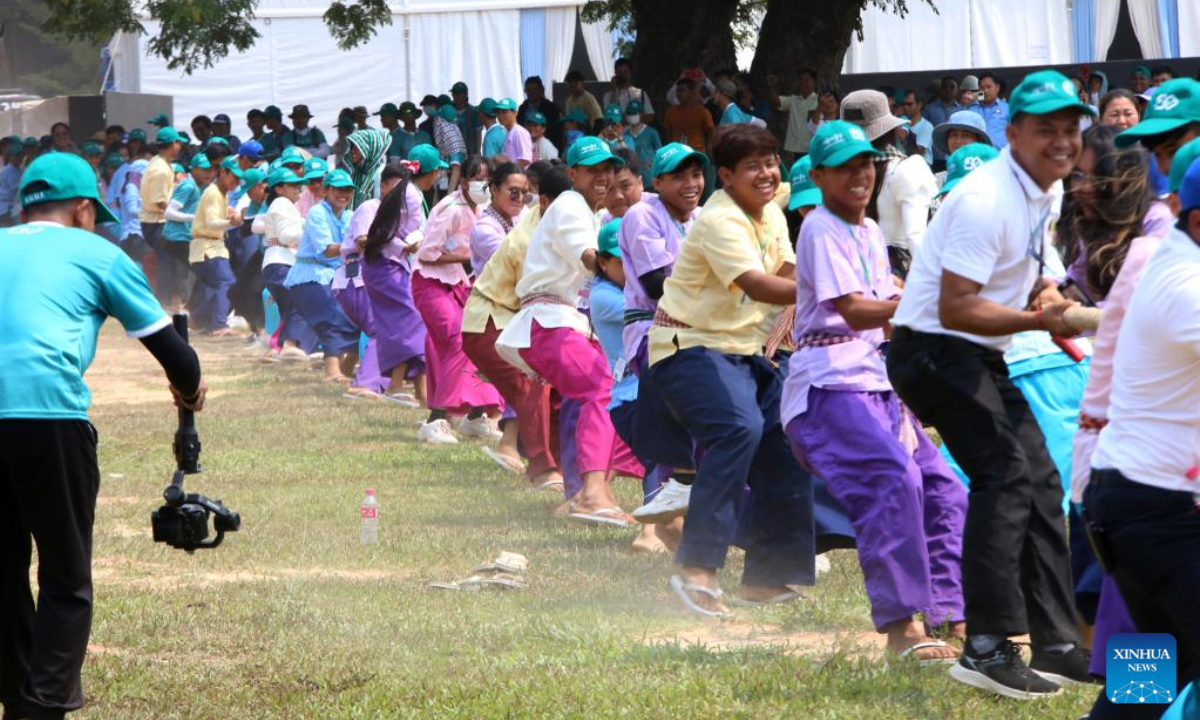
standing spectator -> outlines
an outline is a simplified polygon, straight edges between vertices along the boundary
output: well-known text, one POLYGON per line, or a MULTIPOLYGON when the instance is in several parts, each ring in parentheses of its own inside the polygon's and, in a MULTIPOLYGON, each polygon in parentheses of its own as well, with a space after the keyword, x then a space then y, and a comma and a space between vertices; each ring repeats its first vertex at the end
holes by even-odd
POLYGON ((807 154, 812 135, 809 129, 808 122, 810 114, 817 109, 819 100, 817 93, 816 76, 814 71, 805 67, 798 72, 798 94, 782 96, 778 94, 779 86, 777 76, 771 75, 766 78, 766 98, 770 104, 778 110, 789 115, 784 144, 785 163, 790 167, 795 160, 807 154))
POLYGON ((478 115, 478 109, 469 103, 469 89, 465 82, 458 81, 451 88, 452 103, 456 112, 456 118, 455 122, 458 126, 466 144, 468 156, 479 154, 481 145, 480 122, 478 115))
POLYGON ((425 95, 420 104, 421 111, 427 118, 418 125, 418 129, 424 131, 429 137, 433 138, 433 120, 436 113, 440 106, 435 95, 425 95))
POLYGON ((1131 75, 1130 84, 1130 90, 1135 96, 1145 93, 1150 86, 1151 78, 1151 72, 1148 66, 1144 65, 1137 65, 1134 69, 1131 75))
POLYGON ((1003 149, 1007 144, 1005 129, 1009 123, 1009 110, 1007 102, 999 98, 1001 87, 1000 79, 994 73, 986 73, 980 77, 979 88, 983 95, 982 100, 970 108, 981 115, 984 119, 988 134, 992 141, 993 145, 999 149, 1003 149))
POLYGON ((255 108, 248 112, 246 118, 247 125, 251 132, 251 139, 261 142, 264 133, 265 121, 265 116, 262 110, 255 108))
POLYGON ((927 164, 933 165, 933 144, 932 140, 934 125, 922 114, 923 104, 915 91, 909 90, 904 93, 902 106, 904 114, 910 119, 910 138, 914 138, 917 153, 924 157, 927 164))
MULTIPOLYGON (((941 79, 938 97, 925 104, 923 114, 935 127, 947 121, 951 115, 964 108, 958 100, 958 82, 953 76, 946 76, 941 79)), ((936 152, 934 160, 938 159, 936 152)))
POLYGON ((647 124, 653 124, 655 117, 655 112, 649 98, 643 90, 632 85, 633 63, 627 58, 618 58, 614 65, 614 75, 611 82, 612 88, 603 94, 603 103, 605 107, 616 103, 625 113, 631 101, 640 103, 641 109, 640 113, 647 124))
POLYGON ((168 253, 163 240, 165 213, 170 201, 174 186, 174 172, 170 165, 178 158, 182 145, 181 137, 174 128, 168 127, 159 131, 156 136, 157 154, 149 163, 141 178, 140 189, 141 207, 139 215, 143 239, 156 253, 158 270, 156 293, 160 301, 165 307, 176 308, 182 304, 182 295, 184 290, 175 274, 167 270, 175 262, 168 253))
POLYGON ((713 96, 714 102, 721 113, 717 125, 724 125, 741 123, 766 125, 762 121, 751 115, 736 103, 739 91, 736 83, 728 77, 719 78, 714 84, 715 88, 713 96))
POLYGON ((513 98, 504 98, 496 104, 496 111, 499 122, 504 128, 507 134, 506 140, 503 147, 503 153, 512 161, 520 165, 523 170, 533 162, 533 144, 530 132, 517 123, 517 106, 513 98))
POLYGON ((662 146, 662 140, 657 130, 646 124, 642 111, 642 107, 639 101, 633 100, 627 106, 625 112, 626 129, 624 135, 625 145, 637 154, 640 161, 642 179, 645 189, 651 189, 653 178, 652 171, 655 155, 662 146))
POLYGON ((560 150, 565 150, 563 130, 561 124, 562 113, 558 106, 545 96, 545 88, 540 76, 531 76, 525 80, 524 90, 526 98, 518 108, 518 122, 525 126, 529 126, 528 115, 533 112, 541 113, 545 120, 545 136, 560 150))
POLYGON ((569 114, 572 110, 577 108, 581 110, 587 118, 589 128, 594 126, 595 122, 603 117, 602 109, 595 96, 584 88, 584 75, 578 70, 571 70, 565 78, 569 91, 569 95, 564 102, 564 111, 569 114))
POLYGON ((1151 71, 1150 87, 1158 87, 1166 82, 1175 78, 1175 73, 1173 69, 1170 65, 1162 64, 1153 67, 1151 71))
POLYGON ((461 165, 466 159, 466 147, 465 142, 455 122, 457 115, 455 109, 448 103, 441 106, 435 113, 433 117, 433 133, 434 143, 442 158, 449 166, 449 178, 447 186, 451 191, 457 189, 461 165))
POLYGON ((411 149, 417 145, 424 144, 433 145, 432 137, 425 131, 419 129, 415 121, 422 114, 415 104, 410 101, 405 101, 398 107, 398 116, 401 126, 392 131, 392 143, 388 153, 388 157, 402 160, 407 158, 411 149))
MULTIPOLYGON (((369 113, 366 107, 361 105, 353 107, 352 115, 356 123, 356 130, 363 130, 370 129, 368 121, 369 113)), ((447 97, 445 103, 439 103, 439 106, 451 103, 447 97)))
POLYGON ((481 155, 490 161, 497 155, 503 153, 505 143, 507 139, 507 132, 497 119, 497 102, 491 98, 484 98, 478 108, 478 114, 483 128, 481 150, 481 155))
POLYGON ((680 103, 669 108, 665 117, 664 128, 668 142, 680 142, 699 152, 705 152, 714 128, 714 124, 712 116, 701 102, 697 90, 696 81, 690 78, 682 78, 676 82, 676 94, 680 103))
POLYGON ((293 128, 282 133, 280 140, 281 150, 288 147, 297 147, 306 151, 311 155, 324 159, 328 157, 331 150, 322 131, 315 127, 310 127, 309 122, 313 116, 306 105, 295 105, 289 117, 293 122, 293 128))
POLYGON ((387 154, 388 159, 402 159, 406 158, 406 153, 400 152, 400 144, 403 140, 395 134, 399 128, 398 109, 394 103, 389 102, 382 105, 374 115, 380 117, 381 127, 389 133, 391 139, 387 154))
POLYGON ((206 115, 198 115, 192 119, 190 126, 198 146, 204 148, 208 140, 214 136, 212 120, 206 115))
POLYGON ((232 133, 231 128, 231 118, 225 113, 214 115, 212 127, 213 135, 225 138, 228 142, 232 152, 236 154, 240 148, 242 140, 232 133))

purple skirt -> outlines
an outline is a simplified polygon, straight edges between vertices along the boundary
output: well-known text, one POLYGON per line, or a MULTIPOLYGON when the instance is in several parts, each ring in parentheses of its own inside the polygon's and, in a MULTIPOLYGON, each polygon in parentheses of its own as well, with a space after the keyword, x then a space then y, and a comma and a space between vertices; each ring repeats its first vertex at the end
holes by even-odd
POLYGON ((373 338, 373 317, 365 289, 350 284, 346 288, 332 291, 334 297, 346 315, 369 339, 363 349, 353 385, 379 393, 383 392, 389 384, 388 380, 381 375, 377 357, 377 344, 373 338))
POLYGON ((409 271, 398 263, 384 259, 362 263, 361 270, 374 320, 374 331, 380 368, 385 376, 401 364, 406 364, 406 376, 411 377, 424 369, 424 350, 426 339, 426 328, 413 300, 409 271))

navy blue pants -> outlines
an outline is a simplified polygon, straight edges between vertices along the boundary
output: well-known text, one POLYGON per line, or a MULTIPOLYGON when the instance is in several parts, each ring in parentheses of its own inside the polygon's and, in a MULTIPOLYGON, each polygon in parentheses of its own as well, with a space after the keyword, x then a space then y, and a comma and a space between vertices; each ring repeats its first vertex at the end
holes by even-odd
POLYGON ((197 278, 196 290, 199 294, 199 299, 193 306, 193 313, 198 324, 205 330, 212 331, 228 327, 228 319, 230 311, 229 290, 236 281, 228 259, 224 258, 210 258, 198 263, 193 263, 191 267, 197 278))
POLYGON ((279 333, 279 342, 294 341, 307 353, 314 352, 318 344, 318 339, 300 313, 293 300, 290 290, 282 285, 292 266, 280 263, 273 263, 261 268, 264 287, 268 290, 275 301, 279 314, 281 326, 279 333))
POLYGON ((333 297, 329 287, 317 282, 305 282, 288 288, 295 306, 308 325, 316 333, 325 356, 337 356, 358 348, 360 331, 347 317, 333 297))
MULTIPOLYGON (((815 544, 812 477, 799 466, 790 449, 780 417, 782 380, 767 360, 761 357, 728 355, 706 348, 687 348, 651 366, 644 382, 653 386, 685 433, 705 450, 697 471, 677 561, 684 565, 716 569, 724 566, 729 546, 738 545, 746 551, 743 584, 761 586, 814 585, 815 544)), ((692 446, 681 442, 676 428, 664 434, 659 446, 645 448, 653 461, 685 467, 692 458, 680 454, 680 448, 692 446)))

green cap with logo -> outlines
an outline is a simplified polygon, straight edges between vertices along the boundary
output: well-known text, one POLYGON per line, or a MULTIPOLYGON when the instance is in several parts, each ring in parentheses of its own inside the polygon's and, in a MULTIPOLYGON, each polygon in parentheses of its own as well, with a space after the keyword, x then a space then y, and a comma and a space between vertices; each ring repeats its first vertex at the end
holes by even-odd
POLYGON ((544 114, 535 110, 527 113, 526 118, 526 125, 537 125, 544 126, 547 124, 547 120, 544 114))
POLYGON ((807 155, 795 162, 790 170, 789 178, 791 191, 788 209, 794 211, 801 207, 822 205, 823 200, 822 191, 811 179, 809 174, 812 167, 812 157, 807 155))
POLYGON ((353 188, 354 184, 348 172, 340 168, 329 172, 324 179, 324 185, 329 188, 353 188))
POLYGON ((621 124, 623 121, 624 114, 619 105, 615 104, 609 104, 604 111, 604 118, 609 120, 617 124, 621 124))
POLYGON ((283 150, 280 156, 281 164, 286 165, 290 165, 294 164, 303 165, 305 159, 298 149, 293 146, 289 146, 283 150))
POLYGON ((624 112, 625 116, 636 115, 640 115, 643 111, 643 106, 641 102, 637 100, 631 100, 627 105, 624 112))
POLYGON ((579 125, 586 125, 588 122, 588 117, 584 111, 580 108, 576 107, 570 110, 564 117, 564 122, 573 122, 579 125))
POLYGON ((566 158, 568 167, 591 166, 611 161, 619 167, 625 164, 623 159, 613 154, 607 143, 595 136, 585 136, 578 139, 568 150, 566 158))
POLYGON ((518 108, 517 103, 511 98, 504 98, 497 102, 495 107, 497 111, 511 111, 515 112, 518 108))
POLYGON ((226 138, 218 136, 212 136, 204 144, 205 148, 215 145, 223 145, 230 148, 230 143, 226 138))
POLYGON ((621 257, 621 252, 619 246, 619 232, 622 222, 621 218, 611 220, 599 230, 597 252, 613 257, 621 257))
POLYGON ((993 146, 981 143, 972 143, 958 149, 948 158, 946 176, 943 186, 938 194, 943 195, 950 192, 958 183, 973 171, 999 156, 999 152, 993 146))
POLYGON ((196 153, 191 159, 189 163, 189 169, 211 169, 211 163, 205 154, 201 153, 196 153))
POLYGON ((250 168, 243 171, 242 180, 243 187, 250 188, 267 180, 267 174, 257 168, 250 168))
POLYGON ((240 180, 243 178, 244 174, 240 167, 236 156, 228 156, 220 163, 220 168, 230 172, 240 180))
POLYGON ((1055 70, 1044 70, 1032 73, 1024 78, 1011 93, 1008 101, 1010 116, 1015 120, 1019 114, 1045 115, 1068 109, 1074 109, 1085 115, 1095 116, 1096 112, 1091 106, 1081 101, 1075 89, 1074 83, 1065 76, 1055 70))
POLYGON ((711 163, 707 155, 679 142, 672 142, 656 151, 652 167, 651 177, 655 178, 663 174, 673 173, 686 161, 693 158, 698 159, 702 167, 706 167, 711 163))
POLYGON ((868 140, 866 134, 859 126, 843 120, 834 120, 823 123, 814 135, 810 143, 810 155, 813 168, 820 167, 837 167, 860 155, 866 154, 875 157, 882 157, 883 153, 875 149, 868 140))
POLYGON ((478 107, 479 112, 490 117, 495 117, 497 110, 497 103, 493 98, 485 97, 480 103, 478 107))
POLYGON ((98 142, 92 141, 86 141, 80 145, 80 150, 84 156, 98 156, 103 154, 103 148, 98 142))
POLYGON ((416 174, 419 176, 424 175, 439 169, 448 169, 449 165, 443 161, 439 152, 434 146, 424 143, 413 146, 410 150, 407 160, 418 163, 419 168, 416 174))
POLYGON ((1184 179, 1190 166, 1200 157, 1200 138, 1196 138, 1179 148, 1174 155, 1168 179, 1168 190, 1173 193, 1178 193, 1182 187, 1184 179))
POLYGON ((47 202, 78 199, 88 199, 94 201, 98 223, 115 223, 119 221, 115 214, 104 204, 99 195, 95 171, 79 156, 68 153, 50 153, 41 156, 32 161, 23 173, 18 192, 22 208, 27 208, 34 205, 47 202))
POLYGON ((287 168, 280 167, 270 171, 267 177, 268 185, 272 188, 280 184, 302 184, 305 180, 297 175, 291 170, 287 168))
POLYGON ((278 106, 270 105, 265 108, 263 115, 267 118, 272 118, 278 120, 282 120, 283 114, 281 109, 278 106))
POLYGON ((140 128, 135 128, 130 130, 127 136, 127 141, 140 141, 145 142, 147 139, 147 135, 146 131, 140 128))
POLYGON ((317 157, 311 157, 305 161, 302 168, 303 172, 302 178, 305 180, 321 180, 328 172, 328 165, 325 160, 317 157))
POLYGON ((1148 104, 1142 122, 1124 131, 1115 138, 1115 144, 1119 147, 1126 147, 1147 138, 1174 131, 1194 122, 1200 122, 1200 82, 1186 78, 1177 78, 1162 84, 1148 104))
MULTIPOLYGON (((168 126, 160 129, 156 134, 155 139, 155 144, 162 145, 178 142, 182 142, 182 138, 176 129, 168 126)), ((130 138, 133 139, 133 132, 130 132, 130 138)))
POLYGON ((36 147, 39 143, 38 139, 34 137, 25 137, 22 143, 24 147, 36 147))

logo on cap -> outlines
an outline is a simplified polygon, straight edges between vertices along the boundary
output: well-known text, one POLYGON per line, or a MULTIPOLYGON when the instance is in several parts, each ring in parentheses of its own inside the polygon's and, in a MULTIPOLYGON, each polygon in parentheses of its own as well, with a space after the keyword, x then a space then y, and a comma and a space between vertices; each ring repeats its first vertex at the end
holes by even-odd
POLYGON ((1157 94, 1154 99, 1154 109, 1158 111, 1169 111, 1174 109, 1181 102, 1176 95, 1169 93, 1157 94))
POLYGON ((1073 94, 1075 91, 1073 82, 1069 80, 1065 80, 1062 84, 1061 88, 1064 92, 1073 94))
POLYGON ((966 157, 963 163, 963 167, 965 170, 972 171, 983 165, 983 159, 977 156, 966 157))
POLYGON ((822 146, 824 150, 841 144, 846 141, 844 136, 841 132, 832 134, 823 141, 822 146))

